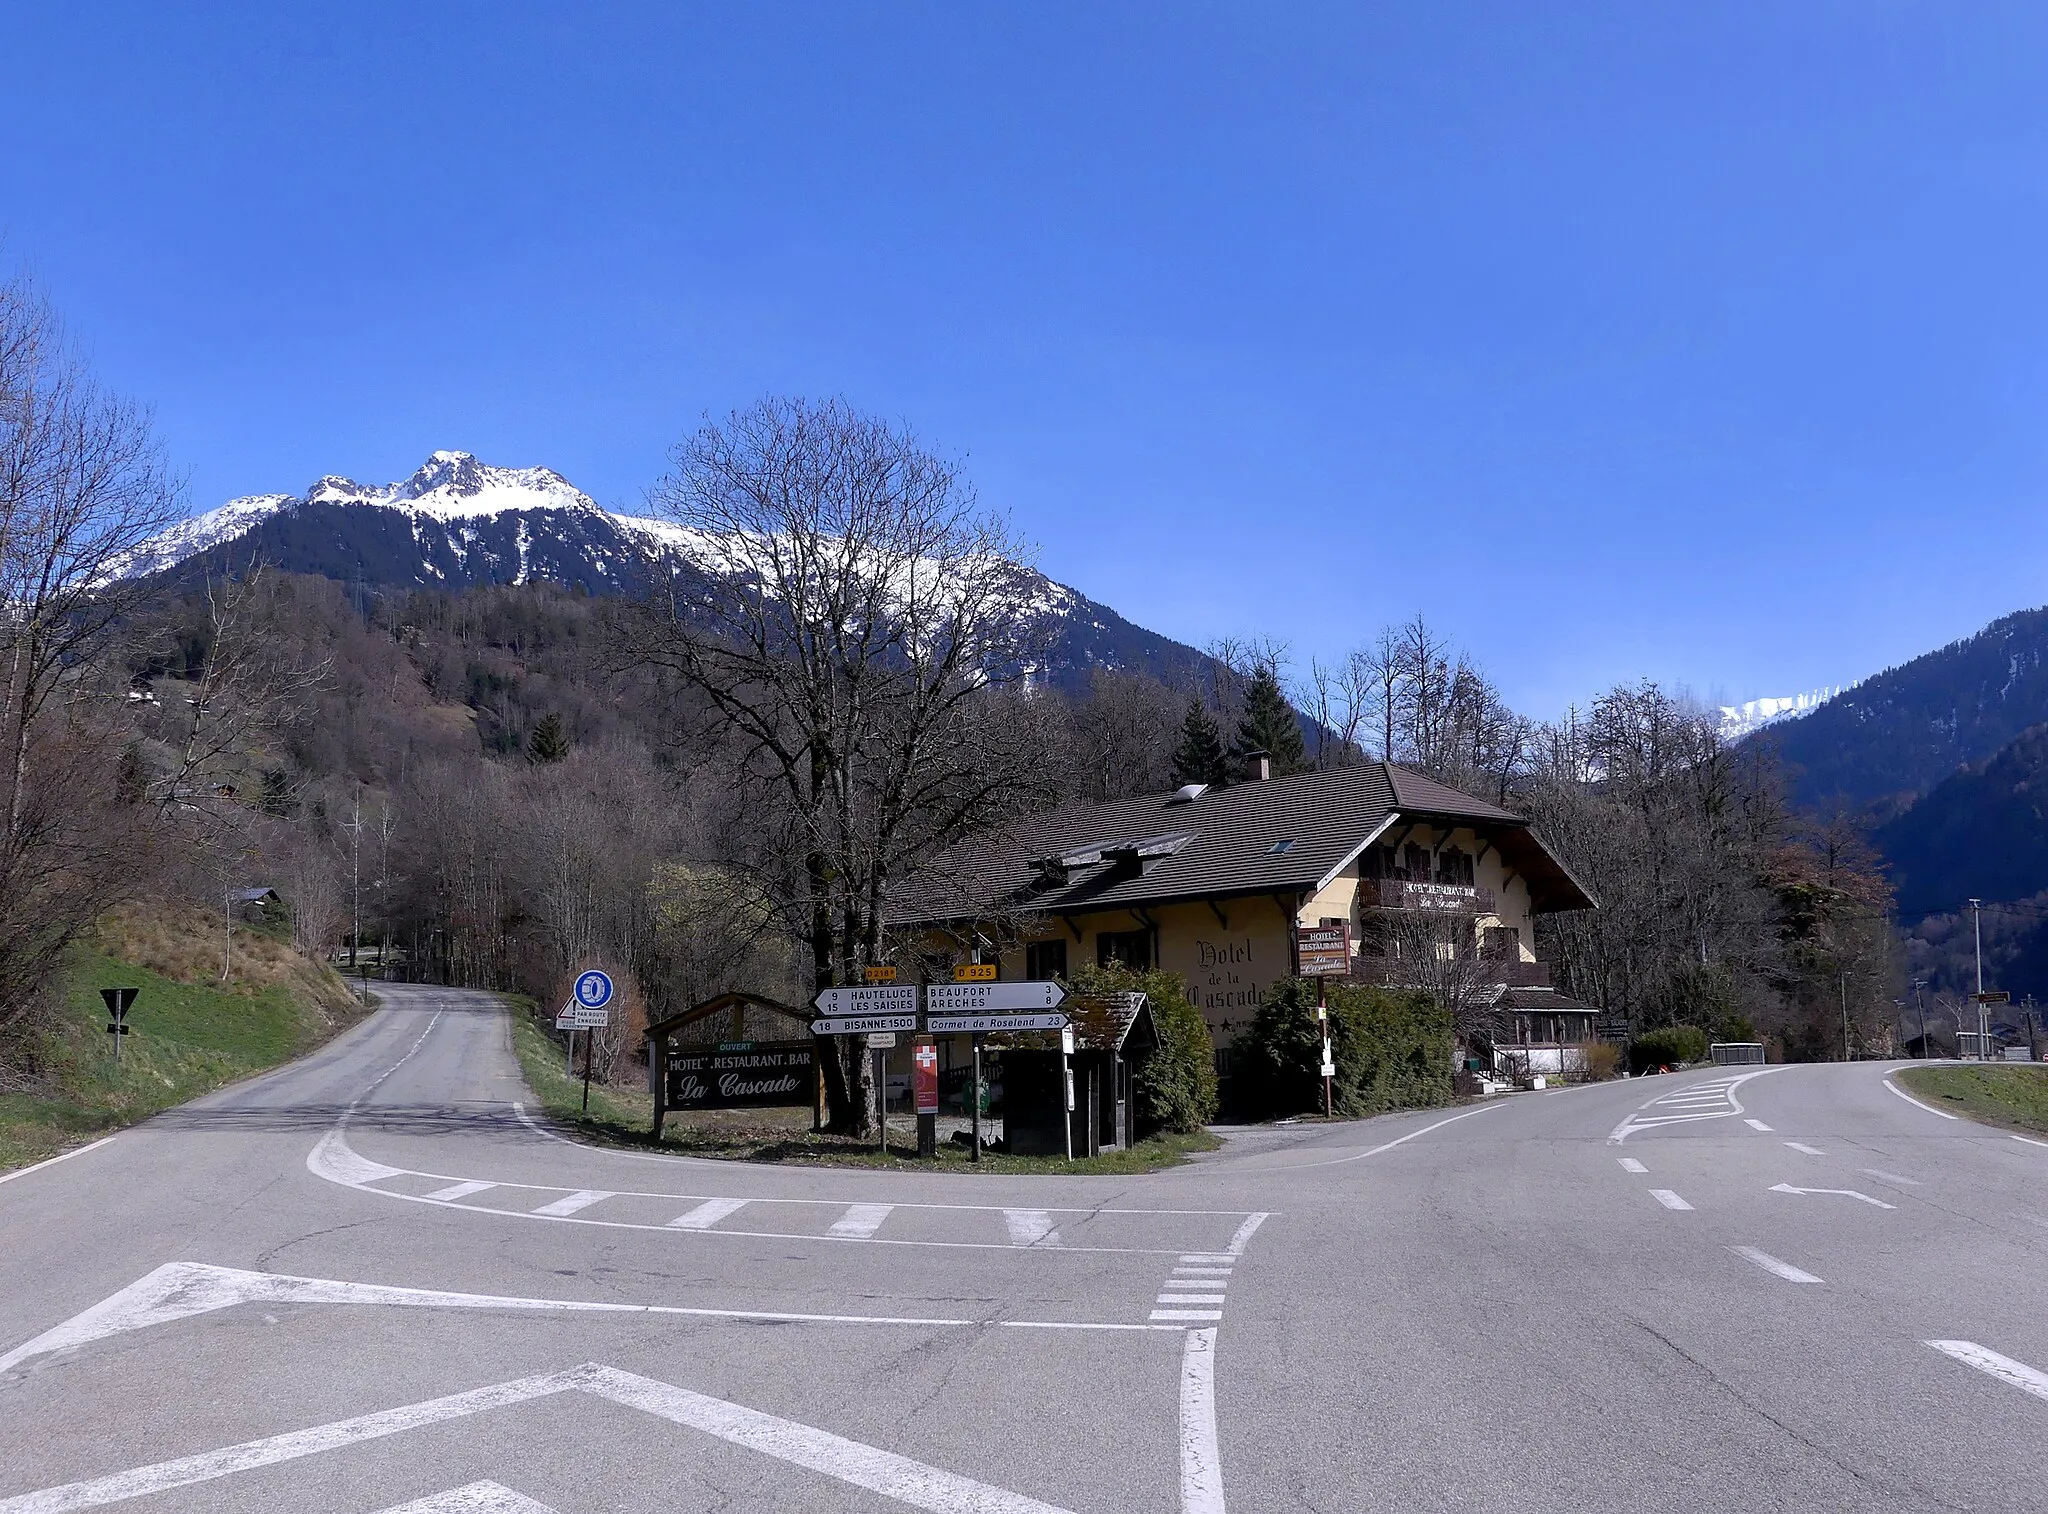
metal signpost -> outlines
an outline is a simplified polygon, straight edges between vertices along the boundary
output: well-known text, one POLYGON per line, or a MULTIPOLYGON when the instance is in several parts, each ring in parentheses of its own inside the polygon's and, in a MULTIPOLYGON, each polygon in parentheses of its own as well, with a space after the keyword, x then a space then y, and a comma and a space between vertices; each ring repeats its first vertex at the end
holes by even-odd
POLYGON ((1326 1119, 1332 1115, 1332 1089, 1335 1067, 1327 1013, 1325 980, 1329 977, 1347 977, 1351 970, 1351 950, 1348 923, 1296 930, 1296 948, 1300 976, 1315 977, 1317 984, 1317 1018, 1321 1041, 1320 1072, 1324 1087, 1326 1119))
POLYGON ((567 1021, 570 1029, 583 1028, 585 1040, 585 1060, 581 1109, 587 1114, 593 1059, 593 1031, 609 1024, 609 1004, 614 994, 614 984, 608 973, 593 969, 581 973, 575 982, 572 1002, 556 1020, 559 1028, 567 1021))
POLYGON ((1979 976, 1980 983, 1979 991, 1971 996, 1978 1007, 1979 1022, 1978 1041, 1978 1061, 1990 1061, 1989 1006, 1996 1004, 2010 1004, 2010 992, 2001 990, 1987 991, 1981 989, 1981 966, 1979 976))
POLYGON ((113 1042, 115 1067, 118 1073, 122 1040, 131 1031, 124 1021, 129 1009, 139 992, 135 987, 116 987, 99 990, 111 1018, 106 1031, 115 1038, 113 1042))

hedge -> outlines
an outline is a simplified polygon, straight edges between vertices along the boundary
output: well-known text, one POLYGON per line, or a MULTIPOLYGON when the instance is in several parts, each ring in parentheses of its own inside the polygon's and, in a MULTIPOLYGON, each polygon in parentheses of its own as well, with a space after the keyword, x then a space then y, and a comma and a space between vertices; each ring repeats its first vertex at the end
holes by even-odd
POLYGON ((1138 991, 1146 994, 1160 1041, 1158 1050, 1144 1061, 1133 1081, 1134 1134, 1141 1138, 1161 1130, 1189 1134, 1202 1128, 1217 1112, 1218 1092, 1213 1045, 1205 1020, 1188 998, 1180 975, 1158 970, 1136 972, 1120 967, 1085 967, 1071 976, 1072 986, 1082 994, 1138 991))
POLYGON ((1708 1053, 1708 1039, 1704 1030, 1690 1026, 1670 1026, 1648 1031, 1636 1036, 1630 1046, 1631 1071, 1640 1073, 1662 1066, 1676 1066, 1705 1060, 1708 1053))
MULTIPOLYGON (((1332 1085, 1332 1112, 1351 1117, 1445 1104, 1452 1100, 1455 1039, 1450 1016, 1422 993, 1334 983, 1326 988, 1335 1074, 1332 1085)), ((1233 1044, 1232 1100, 1247 1116, 1270 1117, 1321 1111, 1324 1102, 1320 1070, 1321 1037, 1316 1020, 1316 986, 1312 980, 1292 979, 1278 983, 1267 994, 1250 1029, 1233 1044)))

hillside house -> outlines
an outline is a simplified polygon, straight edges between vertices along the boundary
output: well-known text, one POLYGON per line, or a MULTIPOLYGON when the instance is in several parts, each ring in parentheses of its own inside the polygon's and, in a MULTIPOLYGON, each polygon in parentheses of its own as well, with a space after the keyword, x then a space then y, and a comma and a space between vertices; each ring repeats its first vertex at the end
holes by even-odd
POLYGON ((1392 983, 1421 981, 1402 959, 1420 950, 1473 963, 1471 993, 1497 1010, 1487 1057, 1516 1056, 1525 1071, 1564 1065, 1564 1047, 1592 1036, 1592 1009, 1554 992, 1533 947, 1532 920, 1543 913, 1595 907, 1592 899, 1520 816, 1392 764, 1374 763, 1213 788, 1199 787, 1031 815, 994 837, 957 848, 916 879, 890 923, 897 933, 921 933, 933 976, 956 960, 995 960, 1003 979, 1059 978, 1083 962, 1161 968, 1180 974, 1208 1024, 1225 1068, 1230 1041, 1249 1025, 1267 988, 1296 972, 1293 929, 1342 922, 1351 928, 1356 979, 1392 983))

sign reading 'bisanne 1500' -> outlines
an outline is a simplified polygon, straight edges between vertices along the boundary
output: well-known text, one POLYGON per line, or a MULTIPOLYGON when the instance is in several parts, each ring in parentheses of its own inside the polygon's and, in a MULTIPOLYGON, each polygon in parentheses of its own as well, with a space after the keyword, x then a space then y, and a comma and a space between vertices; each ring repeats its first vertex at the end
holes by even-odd
POLYGON ((785 1043, 753 1043, 745 1048, 675 1047, 669 1049, 664 1103, 668 1110, 809 1105, 814 1097, 813 1042, 785 1043))

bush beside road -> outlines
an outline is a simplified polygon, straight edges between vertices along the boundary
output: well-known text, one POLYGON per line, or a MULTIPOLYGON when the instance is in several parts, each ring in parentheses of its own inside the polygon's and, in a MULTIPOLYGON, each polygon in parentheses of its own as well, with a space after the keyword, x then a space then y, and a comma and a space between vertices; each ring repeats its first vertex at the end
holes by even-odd
POLYGON ((219 918, 175 909, 132 907, 102 920, 93 941, 74 952, 61 1007, 40 1034, 40 1065, 0 1095, 0 1171, 33 1162, 290 1060, 360 1019, 365 1009, 333 970, 313 962, 257 928, 236 928, 231 976, 221 983, 223 935, 219 918), (101 987, 138 987, 116 1074, 101 987))
POLYGON ((2048 1068, 2037 1064, 1928 1066, 1905 1069, 1895 1077, 1910 1093, 1937 1108, 1982 1122, 2020 1131, 2048 1134, 2048 1068))

